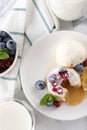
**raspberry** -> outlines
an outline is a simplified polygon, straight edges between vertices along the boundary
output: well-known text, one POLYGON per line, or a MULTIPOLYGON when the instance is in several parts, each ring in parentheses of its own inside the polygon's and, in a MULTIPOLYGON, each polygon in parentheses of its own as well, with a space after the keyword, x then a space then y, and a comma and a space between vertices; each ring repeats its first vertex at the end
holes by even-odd
POLYGON ((57 92, 57 88, 53 87, 52 90, 53 92, 57 92))
POLYGON ((87 58, 84 62, 83 60, 82 66, 83 64, 83 67, 87 67, 87 58))
POLYGON ((14 59, 11 55, 8 60, 9 62, 13 62, 14 59))
POLYGON ((11 64, 8 60, 5 65, 6 67, 10 67, 11 64))
POLYGON ((65 72, 59 72, 60 76, 65 80, 69 78, 69 76, 67 72, 68 71, 63 71, 65 72))
POLYGON ((58 108, 58 106, 59 108, 61 104, 59 103, 61 102, 56 101, 54 101, 54 106, 58 108))

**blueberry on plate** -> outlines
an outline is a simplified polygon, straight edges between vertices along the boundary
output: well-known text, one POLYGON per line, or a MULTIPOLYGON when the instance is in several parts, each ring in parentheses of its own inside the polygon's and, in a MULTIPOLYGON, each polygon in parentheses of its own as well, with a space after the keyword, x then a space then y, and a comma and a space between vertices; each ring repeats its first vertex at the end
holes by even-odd
POLYGON ((53 74, 49 76, 49 82, 54 82, 56 79, 56 74, 53 74))
POLYGON ((11 39, 7 41, 6 46, 9 50, 15 50, 16 48, 16 42, 13 40, 11 39))
POLYGON ((83 66, 82 64, 79 64, 75 66, 74 69, 78 72, 82 72, 84 67, 83 66))
POLYGON ((35 87, 39 90, 41 90, 45 88, 46 87, 46 83, 44 81, 40 80, 38 80, 37 82, 36 80, 35 87))
POLYGON ((3 49, 5 47, 5 43, 4 42, 0 42, 0 49, 3 49))
POLYGON ((67 72, 66 68, 60 68, 59 73, 66 72, 67 72))

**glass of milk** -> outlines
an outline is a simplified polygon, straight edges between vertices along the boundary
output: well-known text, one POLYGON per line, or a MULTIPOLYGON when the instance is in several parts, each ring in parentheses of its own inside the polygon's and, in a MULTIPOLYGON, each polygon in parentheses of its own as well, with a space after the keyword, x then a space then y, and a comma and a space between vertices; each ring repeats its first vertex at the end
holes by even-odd
POLYGON ((50 5, 50 7, 54 14, 61 19, 69 21, 75 20, 81 17, 82 16, 83 16, 87 9, 87 0, 48 0, 50 5))
POLYGON ((16 99, 5 99, 7 100, 0 101, 0 130, 34 130, 34 119, 33 115, 32 110, 30 110, 29 106, 24 102, 20 101, 16 99))

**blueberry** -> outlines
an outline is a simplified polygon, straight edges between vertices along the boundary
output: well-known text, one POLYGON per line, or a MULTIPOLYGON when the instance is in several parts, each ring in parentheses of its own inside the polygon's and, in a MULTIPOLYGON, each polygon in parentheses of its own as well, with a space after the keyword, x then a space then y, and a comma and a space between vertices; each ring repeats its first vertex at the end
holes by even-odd
POLYGON ((6 42, 12 38, 7 37, 2 41, 6 43, 8 43, 6 42))
POLYGON ((3 39, 7 37, 7 33, 4 31, 0 31, 0 37, 3 39))
POLYGON ((8 50, 8 54, 11 56, 16 54, 16 50, 8 50))
POLYGON ((82 72, 83 70, 83 65, 81 64, 76 65, 74 68, 77 72, 82 72))
POLYGON ((56 74, 53 74, 49 76, 49 82, 54 82, 56 79, 56 74))
POLYGON ((15 50, 16 48, 16 42, 15 41, 10 39, 10 40, 7 41, 6 46, 9 50, 15 50))
POLYGON ((64 68, 60 68, 59 73, 63 72, 67 72, 68 71, 64 68))
POLYGON ((0 42, 0 49, 3 49, 5 47, 5 43, 4 42, 0 42))
POLYGON ((44 81, 40 80, 38 80, 37 82, 36 80, 35 87, 39 90, 41 90, 45 88, 46 87, 46 83, 44 81))

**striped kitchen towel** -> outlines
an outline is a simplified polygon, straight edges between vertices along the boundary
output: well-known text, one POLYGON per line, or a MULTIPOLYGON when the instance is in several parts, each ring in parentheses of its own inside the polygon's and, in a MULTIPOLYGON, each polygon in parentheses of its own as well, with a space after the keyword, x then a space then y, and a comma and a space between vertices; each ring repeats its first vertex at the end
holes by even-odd
MULTIPOLYGON (((0 28, 1 28, 10 32, 17 43, 18 45, 18 58, 16 64, 12 70, 7 74, 1 77, 0 78, 0 98, 11 98, 13 97, 15 92, 19 92, 17 91, 20 90, 21 86, 20 70, 20 62, 24 56, 27 51, 29 51, 29 49, 35 42, 35 41, 44 36, 50 33, 54 30, 60 29, 59 28, 59 23, 58 19, 54 16, 53 18, 52 15, 49 10, 46 3, 46 0, 16 0, 15 4, 14 5, 14 0, 13 1, 14 6, 10 9, 9 9, 8 13, 5 13, 4 15, 0 17, 0 28)), ((11 4, 12 4, 12 0, 11 0, 11 4)))

